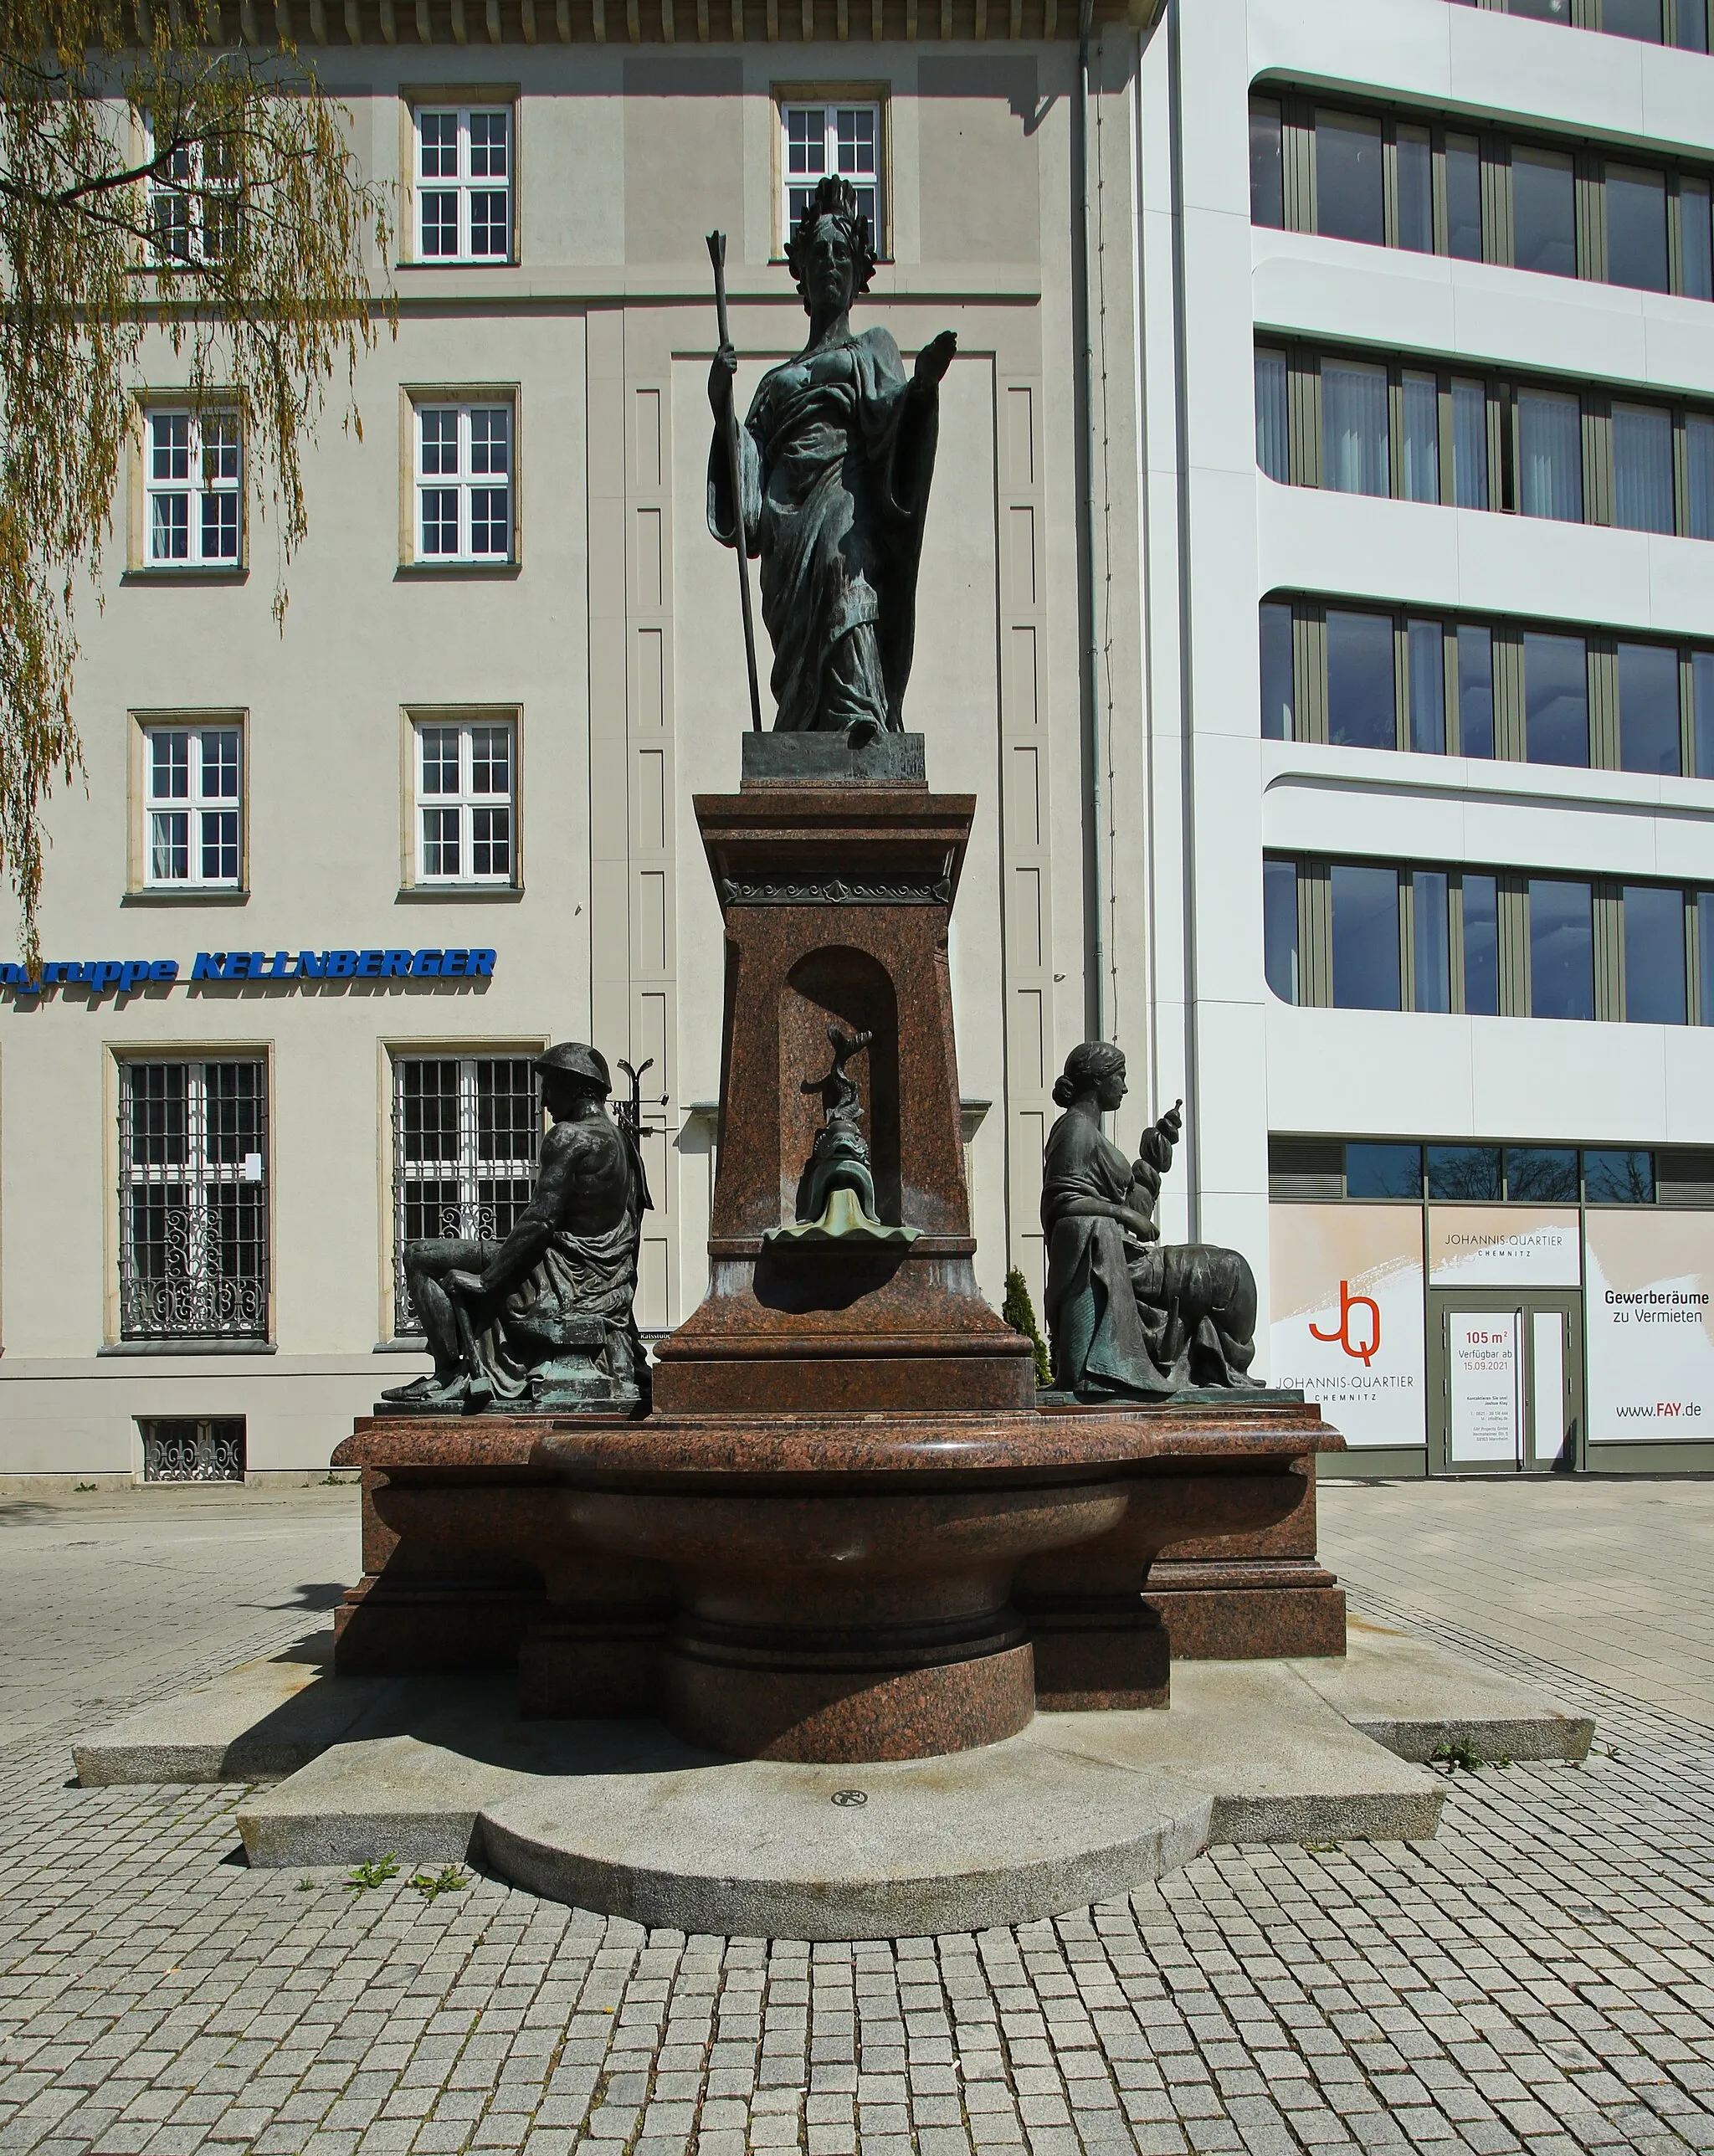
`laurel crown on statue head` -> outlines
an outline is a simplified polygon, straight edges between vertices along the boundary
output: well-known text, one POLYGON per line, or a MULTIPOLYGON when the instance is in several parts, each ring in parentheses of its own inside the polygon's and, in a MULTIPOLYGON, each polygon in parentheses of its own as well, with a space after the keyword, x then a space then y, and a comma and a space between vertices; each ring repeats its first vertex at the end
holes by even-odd
POLYGON ((854 264, 854 294, 867 290, 878 259, 875 251, 869 219, 858 212, 854 188, 849 180, 839 175, 823 176, 798 223, 784 252, 800 294, 804 290, 807 253, 819 224, 829 219, 844 230, 854 264))

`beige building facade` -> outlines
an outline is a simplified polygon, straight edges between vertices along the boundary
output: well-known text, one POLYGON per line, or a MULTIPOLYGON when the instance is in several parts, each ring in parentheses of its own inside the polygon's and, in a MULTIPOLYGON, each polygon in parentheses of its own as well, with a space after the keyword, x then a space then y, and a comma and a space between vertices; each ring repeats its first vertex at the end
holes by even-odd
MULTIPOLYGON (((526 1058, 551 1040, 582 1036, 639 1070, 651 1189, 639 1312, 646 1331, 675 1325, 700 1299, 716 1144, 722 968, 719 915, 697 839, 690 797, 735 786, 747 705, 734 559, 706 531, 707 367, 716 336, 705 233, 724 228, 740 393, 801 344, 805 318, 782 256, 794 183, 843 167, 873 203, 882 260, 860 318, 890 327, 906 355, 952 327, 906 721, 926 734, 930 783, 980 803, 953 933, 960 1064, 983 1286, 998 1301, 1013 1257, 1039 1273, 1039 1165, 1055 1060, 1085 1031, 1085 668, 1089 418, 1078 382, 1081 77, 1075 19, 1041 10, 716 9, 474 8, 315 9, 317 72, 348 107, 366 166, 399 187, 398 326, 361 372, 362 438, 324 424, 308 475, 310 531, 275 628, 275 536, 216 408, 189 409, 164 350, 146 383, 104 611, 86 608, 76 694, 89 783, 54 799, 39 993, 14 973, 0 1008, 0 1473, 85 1481, 182 1473, 312 1474, 379 1389, 423 1368, 395 1260, 408 1233, 500 1233, 526 1194, 535 1124, 526 1058)), ((1113 35, 1109 212, 1129 226, 1128 28, 1113 35)), ((1105 449, 1134 465, 1134 344, 1126 339, 1105 449)), ((1103 631, 1137 669, 1135 541, 1115 546, 1129 593, 1103 631)), ((1128 280, 1113 270, 1107 304, 1129 311, 1128 280)))

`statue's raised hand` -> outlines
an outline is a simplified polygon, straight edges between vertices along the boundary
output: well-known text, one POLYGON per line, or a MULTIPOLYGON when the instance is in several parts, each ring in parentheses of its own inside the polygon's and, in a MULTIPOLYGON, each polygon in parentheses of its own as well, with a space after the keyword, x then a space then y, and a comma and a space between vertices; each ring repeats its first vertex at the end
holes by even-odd
POLYGON ((931 387, 938 384, 945 377, 957 350, 957 331, 947 330, 941 333, 919 352, 915 364, 915 379, 920 384, 931 387))
POLYGON ((732 400, 737 362, 736 349, 729 341, 720 346, 711 364, 708 382, 709 401, 716 420, 724 418, 732 400))

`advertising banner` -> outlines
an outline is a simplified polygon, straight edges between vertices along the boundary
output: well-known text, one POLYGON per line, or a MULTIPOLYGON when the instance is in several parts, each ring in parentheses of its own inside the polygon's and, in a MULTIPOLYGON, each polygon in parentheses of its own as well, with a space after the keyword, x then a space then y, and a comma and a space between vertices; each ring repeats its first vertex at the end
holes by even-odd
POLYGON ((1465 1205, 1429 1208, 1428 1240, 1430 1285, 1436 1287, 1524 1286, 1576 1288, 1581 1284, 1579 1226, 1577 1208, 1465 1205))
POLYGON ((1653 1210, 1590 1211, 1585 1214, 1588 1269, 1585 1299, 1588 1440, 1596 1443, 1706 1440, 1714 1428, 1714 1214, 1653 1210))
POLYGON ((1453 1312, 1448 1314, 1450 1404, 1449 1456, 1454 1463, 1507 1466, 1517 1465, 1519 1389, 1518 1320, 1516 1312, 1453 1312))
POLYGON ((1275 1204, 1270 1208, 1271 1308, 1270 1383, 1302 1389, 1352 1446, 1422 1446, 1425 1442, 1424 1325, 1421 1209, 1414 1205, 1275 1204))

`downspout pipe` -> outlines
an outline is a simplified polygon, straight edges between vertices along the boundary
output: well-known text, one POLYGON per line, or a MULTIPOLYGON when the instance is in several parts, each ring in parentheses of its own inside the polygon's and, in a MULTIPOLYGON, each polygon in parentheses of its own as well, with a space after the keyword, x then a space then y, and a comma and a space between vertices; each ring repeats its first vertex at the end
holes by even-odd
POLYGON ((1076 220, 1075 228, 1075 391, 1083 418, 1084 574, 1080 580, 1080 640, 1085 658, 1085 754, 1086 770, 1085 825, 1089 849, 1086 876, 1091 927, 1088 944, 1091 979, 1085 1005, 1093 1038, 1105 1039, 1107 1012, 1106 938, 1107 902, 1101 835, 1103 751, 1101 736, 1099 628, 1096 602, 1097 518, 1094 483, 1099 453, 1093 398, 1093 296, 1090 251, 1090 43, 1095 0, 1080 0, 1077 102, 1075 110, 1076 220))

